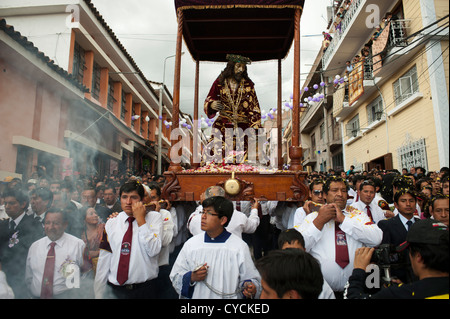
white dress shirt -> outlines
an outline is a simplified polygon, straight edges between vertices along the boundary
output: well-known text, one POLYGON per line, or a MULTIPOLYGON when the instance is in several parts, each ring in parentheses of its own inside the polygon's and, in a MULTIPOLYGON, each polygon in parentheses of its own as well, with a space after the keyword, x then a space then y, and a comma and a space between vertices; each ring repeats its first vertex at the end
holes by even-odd
POLYGON ((372 216, 374 223, 378 224, 379 221, 382 220, 386 219, 385 214, 385 213, 378 205, 378 204, 373 201, 368 205, 363 202, 360 200, 356 202, 355 202, 350 206, 352 206, 357 209, 366 213, 367 215, 367 206, 369 206, 372 216))
POLYGON ((353 268, 354 257, 356 249, 365 246, 374 247, 380 244, 382 240, 383 232, 377 225, 372 223, 366 214, 362 213, 350 213, 343 210, 344 220, 340 225, 341 230, 345 232, 346 236, 349 254, 349 263, 345 268, 341 268, 335 261, 335 221, 331 220, 323 226, 322 230, 317 229, 313 222, 319 213, 314 212, 307 215, 300 227, 295 229, 301 233, 305 240, 305 246, 306 250, 319 261, 324 278, 334 291, 343 291, 346 283, 352 272, 353 268))
POLYGON ((298 229, 303 222, 305 218, 307 215, 303 207, 298 207, 294 214, 293 227, 298 229))
POLYGON ((408 232, 409 229, 407 228, 409 228, 407 224, 408 221, 411 221, 413 223, 417 220, 414 217, 410 219, 408 219, 401 214, 399 214, 399 218, 403 225, 408 232))
MULTIPOLYGON (((254 233, 259 225, 260 221, 257 209, 251 209, 250 214, 248 217, 243 213, 239 211, 234 210, 232 217, 228 225, 225 229, 231 233, 235 234, 240 238, 242 238, 242 233, 254 233)), ((202 232, 201 227, 201 213, 203 209, 202 205, 199 205, 195 211, 191 214, 188 220, 188 229, 190 233, 194 236, 202 232)))
MULTIPOLYGON (((132 223, 133 231, 130 258, 128 279, 124 284, 129 284, 142 283, 157 277, 159 269, 158 264, 158 254, 160 253, 162 245, 161 237, 162 231, 162 218, 160 213, 151 210, 145 217, 146 224, 138 226, 136 219, 132 223)), ((129 224, 127 220, 128 216, 125 212, 121 212, 116 218, 109 219, 105 226, 105 230, 111 250, 111 252, 101 248, 99 257, 94 285, 95 298, 102 298, 107 281, 118 286, 117 276, 120 254, 123 238, 128 228, 129 224)))
MULTIPOLYGON (((80 239, 65 232, 59 239, 55 241, 55 266, 53 286, 53 295, 55 296, 64 292, 70 289, 66 283, 66 278, 63 273, 64 267, 70 264, 75 265, 81 269, 83 262, 83 252, 86 244, 80 239)), ((43 275, 48 252, 52 241, 46 236, 36 241, 30 246, 27 258, 25 279, 28 287, 31 293, 34 297, 40 297, 43 275)))
POLYGON ((171 211, 164 209, 160 209, 160 212, 162 220, 162 226, 161 243, 162 247, 158 257, 158 262, 159 266, 168 265, 169 261, 170 245, 177 233, 176 218, 176 213, 175 208, 171 207, 171 211), (173 211, 175 215, 172 214, 173 211))

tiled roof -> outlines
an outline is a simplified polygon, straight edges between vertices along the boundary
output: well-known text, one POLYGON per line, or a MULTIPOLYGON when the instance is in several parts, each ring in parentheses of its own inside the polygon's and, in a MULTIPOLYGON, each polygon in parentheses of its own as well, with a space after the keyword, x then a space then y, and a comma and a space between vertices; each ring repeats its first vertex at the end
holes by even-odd
POLYGON ((21 32, 15 31, 13 26, 7 24, 5 19, 0 19, 0 30, 4 31, 10 37, 28 51, 44 62, 48 66, 53 70, 71 83, 83 92, 90 91, 71 74, 59 66, 52 60, 42 52, 30 41, 28 41, 27 37, 21 35, 21 32))

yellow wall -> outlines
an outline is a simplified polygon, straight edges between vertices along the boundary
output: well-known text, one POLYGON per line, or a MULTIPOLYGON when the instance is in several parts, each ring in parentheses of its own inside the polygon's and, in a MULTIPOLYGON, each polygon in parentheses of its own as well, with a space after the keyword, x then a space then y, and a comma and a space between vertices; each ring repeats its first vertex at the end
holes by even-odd
MULTIPOLYGON (((362 138, 351 144, 345 146, 346 164, 348 166, 355 163, 361 163, 363 164, 388 153, 387 146, 387 142, 389 145, 389 151, 393 156, 393 167, 400 170, 397 149, 407 143, 408 139, 414 141, 424 137, 426 141, 428 170, 436 170, 440 169, 439 164, 433 108, 427 68, 428 67, 425 50, 423 49, 407 64, 400 69, 386 82, 379 87, 384 98, 387 114, 395 108, 393 83, 416 64, 419 87, 419 92, 423 94, 423 97, 393 116, 388 117, 387 121, 389 136, 389 140, 387 140, 386 127, 386 123, 381 124, 373 130, 364 133, 362 138)), ((360 128, 368 127, 366 107, 380 94, 377 92, 370 97, 352 114, 347 119, 345 124, 359 112, 360 128)))
MULTIPOLYGON (((345 145, 345 162, 347 166, 354 164, 363 164, 371 161, 390 152, 393 158, 393 168, 400 170, 397 149, 409 141, 414 141, 425 137, 428 170, 440 170, 433 106, 432 103, 428 67, 427 54, 424 46, 408 63, 403 66, 392 76, 380 86, 385 102, 387 114, 395 108, 393 83, 416 64, 419 87, 419 92, 424 96, 394 115, 387 118, 387 122, 389 135, 386 134, 386 121, 371 131, 363 132, 363 137, 349 145, 345 145), (387 151, 387 141, 389 146, 387 151)), ((423 28, 420 4, 420 0, 403 0, 405 19, 411 19, 409 34, 413 34, 423 28)), ((378 90, 369 97, 364 97, 364 102, 351 114, 345 119, 344 126, 359 112, 360 128, 366 128, 368 124, 366 107, 379 95, 378 90)), ((449 74, 448 41, 441 41, 441 47, 443 54, 444 66, 448 92, 449 74)), ((435 0, 436 15, 438 20, 449 13, 448 1, 435 0)), ((345 136, 344 141, 349 140, 345 136)))

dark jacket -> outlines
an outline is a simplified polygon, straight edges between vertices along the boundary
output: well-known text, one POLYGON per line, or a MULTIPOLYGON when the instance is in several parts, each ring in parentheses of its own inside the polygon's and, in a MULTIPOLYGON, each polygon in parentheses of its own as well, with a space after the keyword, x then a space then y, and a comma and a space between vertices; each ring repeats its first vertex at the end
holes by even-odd
POLYGON ((7 280, 14 292, 16 298, 28 298, 24 277, 25 279, 25 270, 27 257, 29 248, 33 242, 43 237, 44 235, 42 224, 31 216, 25 214, 21 221, 14 230, 9 230, 9 219, 0 221, 0 258, 2 266, 2 270, 5 272, 7 280))

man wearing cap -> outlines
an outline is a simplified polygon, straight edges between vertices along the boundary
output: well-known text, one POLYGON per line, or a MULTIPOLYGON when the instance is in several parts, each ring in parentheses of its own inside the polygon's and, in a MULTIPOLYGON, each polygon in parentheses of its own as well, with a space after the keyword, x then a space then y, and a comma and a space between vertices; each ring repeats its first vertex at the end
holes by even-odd
MULTIPOLYGON (((235 129, 242 129, 242 132, 249 128, 257 129, 261 127, 261 113, 253 82, 249 78, 247 72, 247 64, 251 63, 250 59, 239 55, 229 54, 227 56, 228 63, 226 67, 214 82, 204 103, 204 110, 208 118, 214 118, 219 111, 219 115, 213 125, 213 134, 215 129, 219 130, 222 135, 222 141, 225 141, 225 129, 230 128, 235 129)), ((244 136, 240 136, 235 132, 238 141, 243 141, 244 136)), ((222 149, 222 157, 226 157, 229 154, 224 154, 224 149, 222 149)), ((234 151, 238 147, 233 147, 234 151)), ((244 149, 247 150, 247 145, 244 149)))
POLYGON ((418 221, 412 225, 404 243, 398 247, 399 250, 403 249, 407 249, 413 270, 419 280, 409 284, 399 285, 392 285, 373 294, 369 294, 365 292, 366 284, 366 269, 370 262, 374 249, 366 247, 358 249, 355 254, 354 267, 352 275, 349 279, 349 284, 346 290, 346 295, 348 299, 449 299, 449 233, 448 226, 432 219, 427 219, 418 221))

